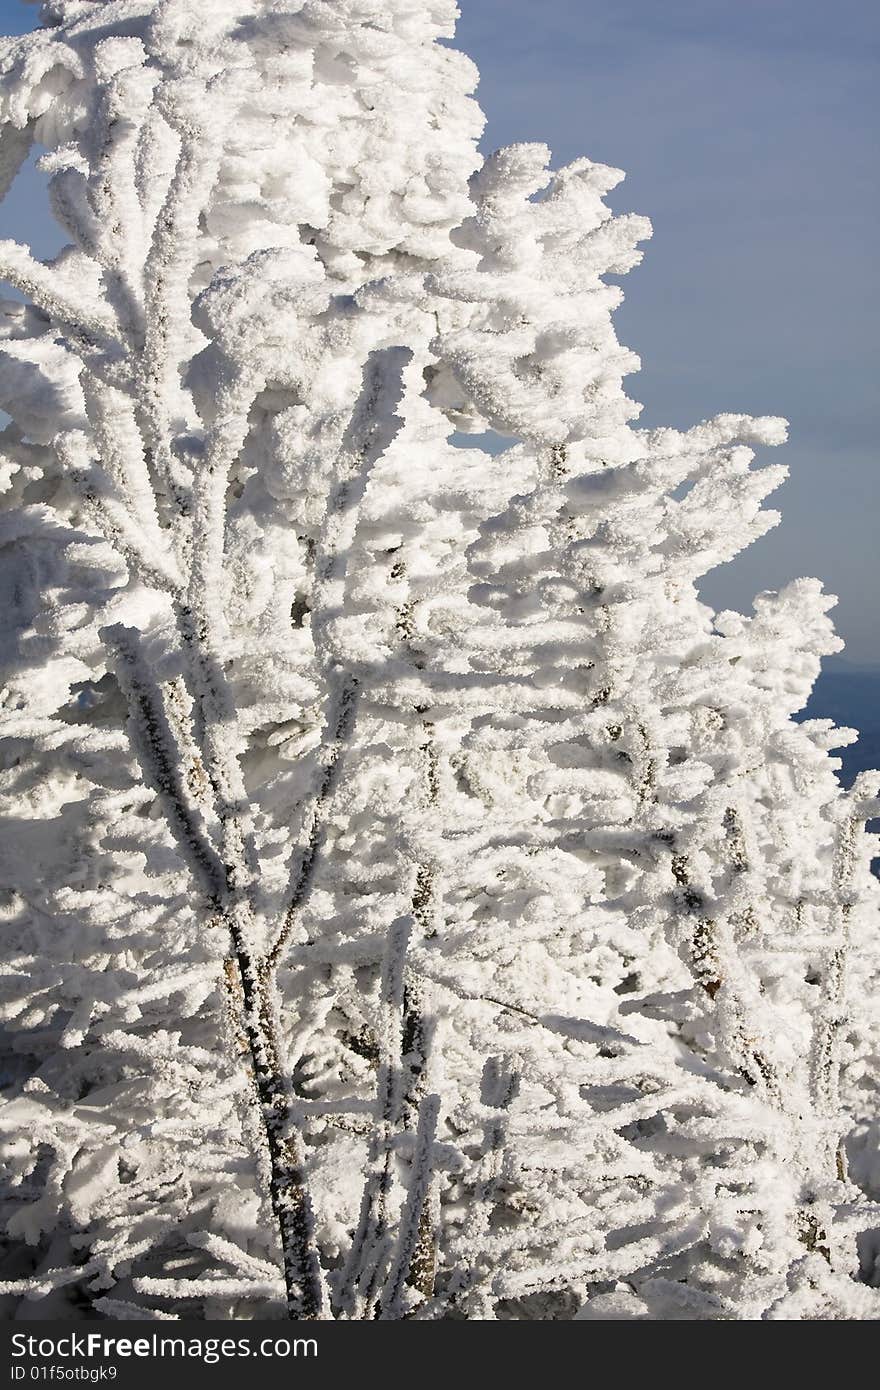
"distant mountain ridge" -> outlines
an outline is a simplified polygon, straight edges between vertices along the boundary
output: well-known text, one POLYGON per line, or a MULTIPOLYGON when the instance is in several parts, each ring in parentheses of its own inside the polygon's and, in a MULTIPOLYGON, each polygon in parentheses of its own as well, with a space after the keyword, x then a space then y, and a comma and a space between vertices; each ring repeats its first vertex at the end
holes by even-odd
POLYGON ((859 772, 872 768, 880 768, 880 666, 864 666, 839 658, 830 658, 825 662, 810 699, 799 719, 816 718, 831 718, 836 724, 856 728, 859 732, 858 742, 837 752, 842 760, 841 779, 848 787, 859 772))

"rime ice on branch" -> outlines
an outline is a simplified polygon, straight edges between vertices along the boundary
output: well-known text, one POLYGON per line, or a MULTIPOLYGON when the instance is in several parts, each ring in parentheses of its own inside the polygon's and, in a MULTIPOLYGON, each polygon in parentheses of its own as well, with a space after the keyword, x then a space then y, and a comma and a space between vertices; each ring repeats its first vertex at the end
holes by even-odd
POLYGON ((457 10, 449 0, 52 0, 37 31, 0 49, 0 177, 4 191, 35 146, 68 247, 47 264, 13 241, 0 244, 0 274, 18 294, 1 306, 0 558, 6 650, 3 718, 5 1027, 13 1041, 3 1117, 5 1296, 20 1316, 400 1318, 874 1319, 878 1212, 876 883, 868 872, 877 777, 841 791, 829 751, 853 737, 823 721, 796 723, 824 654, 837 649, 820 585, 807 579, 757 599, 752 617, 710 611, 696 585, 776 521, 762 505, 785 469, 756 463, 751 446, 781 443, 784 422, 725 415, 687 432, 640 430, 621 380, 638 366, 610 325, 621 292, 602 278, 636 265, 647 222, 610 214, 602 197, 622 176, 584 159, 551 174, 543 146, 515 146, 479 163, 475 68, 447 46, 457 10), (453 432, 504 436, 503 451, 491 454, 453 432))

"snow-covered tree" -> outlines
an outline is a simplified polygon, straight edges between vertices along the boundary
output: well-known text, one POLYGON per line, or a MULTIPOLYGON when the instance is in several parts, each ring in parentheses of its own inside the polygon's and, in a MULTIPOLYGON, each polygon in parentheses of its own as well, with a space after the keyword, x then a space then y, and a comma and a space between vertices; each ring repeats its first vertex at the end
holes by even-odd
POLYGON ((876 885, 863 821, 877 810, 875 776, 842 791, 829 750, 853 737, 823 721, 794 722, 835 639, 816 580, 758 596, 752 617, 707 608, 696 585, 776 521, 761 505, 785 469, 756 464, 751 446, 781 443, 785 422, 725 415, 685 432, 640 430, 621 380, 638 366, 610 324, 621 292, 602 278, 636 265, 647 222, 610 214, 602 198, 622 175, 584 159, 551 174, 543 146, 517 146, 480 161, 474 66, 449 47, 457 6, 439 0, 49 0, 37 32, 2 44, 2 191, 36 144, 55 215, 71 244, 49 263, 14 242, 0 243, 0 274, 18 293, 2 303, 0 362, 4 680, 3 1018, 10 1043, 3 1117, 5 1289, 11 1315, 136 1317, 804 1319, 877 1317, 878 1206, 876 885))

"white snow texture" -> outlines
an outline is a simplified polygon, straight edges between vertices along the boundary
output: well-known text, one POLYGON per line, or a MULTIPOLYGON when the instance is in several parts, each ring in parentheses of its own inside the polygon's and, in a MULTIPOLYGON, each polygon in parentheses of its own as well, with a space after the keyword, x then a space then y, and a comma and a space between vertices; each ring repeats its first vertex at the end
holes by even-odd
POLYGON ((753 615, 710 611, 695 585, 776 522, 762 502, 786 475, 750 449, 783 441, 785 422, 726 414, 686 432, 641 429, 621 382, 639 363, 614 337, 615 276, 637 264, 650 225, 602 203, 622 174, 584 159, 551 173, 543 145, 516 145, 481 161, 475 67, 448 45, 458 10, 446 0, 49 0, 35 32, 0 45, 0 173, 4 192, 35 143, 68 248, 46 263, 14 241, 0 243, 0 276, 18 292, 0 311, 0 577, 3 647, 3 1026, 7 1043, 2 1116, 4 1305, 9 1318, 861 1320, 878 1317, 877 882, 869 873, 878 776, 842 791, 830 751, 855 737, 823 720, 795 722, 834 637, 820 583, 806 578, 756 598, 753 615))

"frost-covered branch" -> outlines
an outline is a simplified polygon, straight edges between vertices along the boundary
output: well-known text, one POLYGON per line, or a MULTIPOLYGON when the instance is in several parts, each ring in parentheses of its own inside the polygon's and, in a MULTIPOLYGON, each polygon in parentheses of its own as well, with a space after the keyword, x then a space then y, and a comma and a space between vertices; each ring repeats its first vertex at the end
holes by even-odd
POLYGON ((19 296, 0 305, 0 578, 5 596, 1 790, 8 816, 0 862, 6 959, 0 1017, 15 1043, 2 1097, 4 1293, 12 1317, 404 1319, 861 1319, 876 1316, 877 882, 871 872, 877 777, 843 791, 832 751, 856 735, 799 715, 834 637, 821 585, 807 578, 756 598, 751 614, 712 611, 700 598, 701 579, 776 524, 765 502, 787 473, 762 453, 785 440, 784 421, 724 414, 686 431, 640 429, 623 381, 639 362, 614 336, 615 276, 637 264, 650 225, 604 204, 621 173, 583 158, 554 172, 544 146, 517 145, 480 160, 474 66, 451 48, 453 0, 295 5, 179 0, 123 6, 55 0, 39 31, 0 43, 0 190, 8 188, 33 147, 67 246, 49 262, 5 241, 0 270, 19 296))

